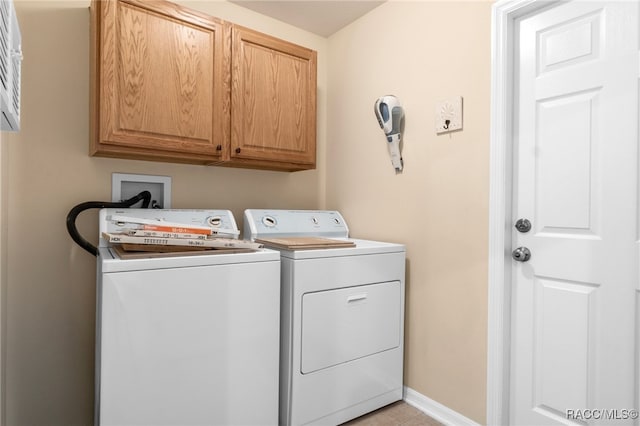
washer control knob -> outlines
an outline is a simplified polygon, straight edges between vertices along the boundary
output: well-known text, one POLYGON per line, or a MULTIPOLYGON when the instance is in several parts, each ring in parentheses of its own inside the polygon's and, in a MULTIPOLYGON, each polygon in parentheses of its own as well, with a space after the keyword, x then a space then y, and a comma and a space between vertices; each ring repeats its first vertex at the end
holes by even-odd
POLYGON ((219 216, 211 216, 213 217, 208 217, 207 220, 208 224, 213 227, 218 227, 220 226, 222 222, 222 218, 219 216))

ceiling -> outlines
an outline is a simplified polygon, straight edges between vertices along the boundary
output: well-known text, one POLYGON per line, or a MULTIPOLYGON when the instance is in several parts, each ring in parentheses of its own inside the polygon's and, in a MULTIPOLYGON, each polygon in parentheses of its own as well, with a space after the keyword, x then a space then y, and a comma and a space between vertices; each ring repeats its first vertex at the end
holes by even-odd
POLYGON ((324 37, 328 37, 345 26, 367 13, 384 2, 371 0, 348 0, 344 1, 326 0, 301 1, 295 0, 274 1, 268 0, 229 0, 233 3, 247 8, 324 37))

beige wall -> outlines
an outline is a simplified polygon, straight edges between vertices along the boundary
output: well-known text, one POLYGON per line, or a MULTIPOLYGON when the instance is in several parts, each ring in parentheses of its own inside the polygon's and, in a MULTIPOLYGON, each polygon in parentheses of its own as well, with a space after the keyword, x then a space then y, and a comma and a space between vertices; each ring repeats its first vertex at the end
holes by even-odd
POLYGON ((7 275, 7 246, 8 224, 7 216, 8 210, 8 205, 7 201, 8 193, 7 177, 8 167, 8 161, 7 148, 13 136, 0 131, 0 379, 0 425, 5 425, 5 408, 6 382, 4 379, 6 376, 6 347, 7 323, 6 319, 7 293, 7 286, 8 282, 7 275))
MULTIPOLYGON (((342 210, 355 237, 397 241, 407 245, 406 385, 478 422, 485 422, 487 209, 489 117, 490 5, 485 2, 389 2, 328 39, 320 38, 226 2, 214 1, 181 2, 211 14, 318 50, 318 171, 285 173, 95 158, 88 156, 88 1, 15 1, 22 31, 24 53, 22 131, 2 140, 0 211, 0 242, 6 238, 6 263, 0 246, 0 272, 6 330, 6 425, 85 425, 91 423, 93 407, 93 371, 95 311, 95 259, 74 244, 63 227, 68 209, 85 200, 109 200, 111 172, 169 175, 173 178, 173 208, 230 208, 240 222, 244 207, 329 208, 342 210), (382 133, 375 120, 372 103, 379 96, 392 93, 401 98, 407 113, 403 154, 406 168, 403 174, 393 174, 382 133), (464 96, 464 131, 437 138, 433 131, 434 102, 452 95, 464 96)), ((81 232, 95 241, 96 212, 86 212, 79 219, 81 232)))
POLYGON ((327 208, 340 210, 350 225, 352 236, 401 242, 407 245, 407 271, 405 384, 424 395, 480 423, 485 423, 488 205, 488 166, 490 83, 490 3, 446 1, 404 2, 391 1, 382 5, 355 23, 329 38, 329 74, 327 168, 327 208), (400 99, 406 111, 403 154, 405 170, 397 176, 391 165, 384 136, 375 119, 373 108, 376 97, 392 93, 400 99), (464 97, 464 131, 436 137, 434 130, 435 102, 457 95, 464 97))
MULTIPOLYGON (((89 14, 87 1, 66 2, 17 0, 16 7, 23 37, 22 130, 15 138, 1 141, 8 149, 8 260, 6 408, 7 425, 87 425, 92 422, 93 404, 95 285, 95 259, 72 242, 65 229, 65 216, 74 205, 87 200, 110 200, 112 172, 168 175, 173 178, 173 208, 230 208, 240 222, 244 207, 265 207, 317 208, 323 197, 324 179, 320 170, 289 173, 107 159, 88 157, 89 44, 89 14)), ((326 40, 233 5, 221 2, 194 2, 193 6, 212 14, 318 50, 319 168, 324 168, 326 116, 326 40)), ((78 221, 83 234, 95 241, 97 232, 96 212, 85 212, 78 221)))

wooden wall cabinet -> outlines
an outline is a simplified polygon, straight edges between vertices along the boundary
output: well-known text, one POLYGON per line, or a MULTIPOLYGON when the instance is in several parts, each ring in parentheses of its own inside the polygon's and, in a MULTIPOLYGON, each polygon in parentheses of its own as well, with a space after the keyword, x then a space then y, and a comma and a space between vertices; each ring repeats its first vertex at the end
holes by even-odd
POLYGON ((137 0, 100 0, 92 2, 92 70, 91 105, 92 133, 91 154, 112 157, 206 164, 222 160, 229 133, 229 59, 230 38, 229 25, 217 19, 162 1, 145 2, 137 0))
POLYGON ((315 168, 316 102, 316 52, 165 1, 119 0, 93 0, 91 8, 91 155, 133 159, 293 171, 315 168))
POLYGON ((295 170, 315 168, 316 154, 316 80, 317 52, 235 25, 232 30, 232 79, 231 102, 231 165, 251 164, 258 166, 281 165, 284 169, 295 170))

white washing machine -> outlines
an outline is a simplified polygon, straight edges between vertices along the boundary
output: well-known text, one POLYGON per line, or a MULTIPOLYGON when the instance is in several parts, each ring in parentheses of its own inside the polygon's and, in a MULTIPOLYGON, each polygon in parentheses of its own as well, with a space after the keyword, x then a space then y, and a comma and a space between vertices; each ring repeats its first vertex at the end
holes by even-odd
MULTIPOLYGON (((96 402, 95 424, 100 425, 275 425, 278 417, 280 260, 278 252, 267 250, 242 253, 195 255, 171 255, 163 257, 123 259, 100 237, 97 271, 96 402)), ((167 221, 200 225, 213 224, 222 229, 238 230, 231 211, 216 210, 102 209, 100 213, 100 232, 116 232, 122 227, 108 219, 113 215, 163 219, 167 221)))
POLYGON ((404 245, 348 238, 348 226, 337 211, 246 210, 244 216, 244 235, 245 239, 296 237, 324 237, 354 242, 356 247, 309 250, 281 250, 281 281, 280 425, 300 425, 307 424, 334 425, 339 424, 401 399, 403 395, 403 336, 405 280, 405 250, 404 245))

